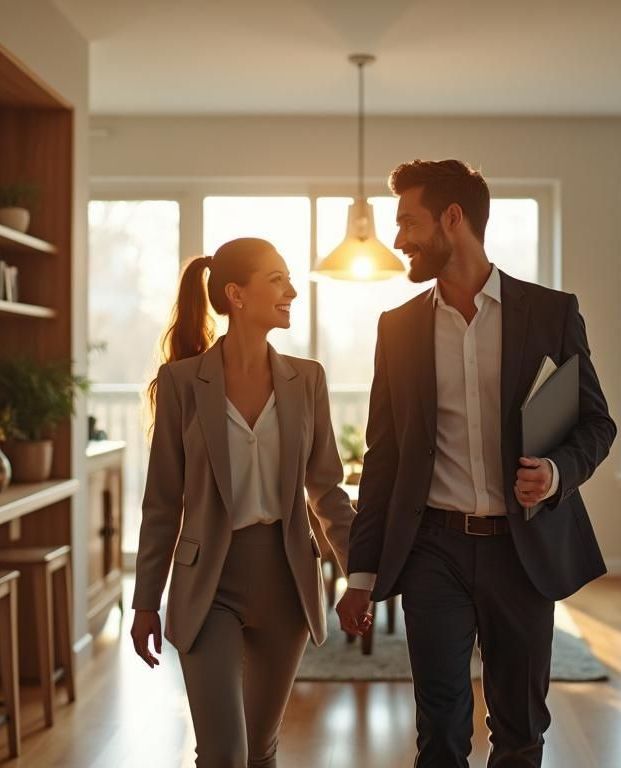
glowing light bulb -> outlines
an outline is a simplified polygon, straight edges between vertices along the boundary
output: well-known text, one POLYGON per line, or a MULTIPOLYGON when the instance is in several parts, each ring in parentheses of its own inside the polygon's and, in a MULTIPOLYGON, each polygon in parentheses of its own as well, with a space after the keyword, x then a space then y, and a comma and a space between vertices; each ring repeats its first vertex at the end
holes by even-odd
POLYGON ((351 268, 352 273, 356 279, 369 279, 373 273, 373 262, 368 256, 359 256, 354 259, 351 268))

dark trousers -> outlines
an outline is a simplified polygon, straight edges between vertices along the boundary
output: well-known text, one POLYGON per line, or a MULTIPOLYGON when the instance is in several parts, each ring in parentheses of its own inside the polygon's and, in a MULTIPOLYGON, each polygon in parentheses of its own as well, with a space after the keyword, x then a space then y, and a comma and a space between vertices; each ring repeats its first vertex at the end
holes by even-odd
POLYGON ((554 603, 536 591, 521 566, 510 535, 474 536, 440 526, 424 519, 400 579, 416 704, 417 746, 416 768, 467 768, 473 730, 473 696, 470 675, 470 660, 476 638, 483 661, 483 689, 488 712, 486 721, 490 732, 489 768, 528 768, 541 765, 544 734, 550 723, 550 715, 545 703, 549 682, 554 603))

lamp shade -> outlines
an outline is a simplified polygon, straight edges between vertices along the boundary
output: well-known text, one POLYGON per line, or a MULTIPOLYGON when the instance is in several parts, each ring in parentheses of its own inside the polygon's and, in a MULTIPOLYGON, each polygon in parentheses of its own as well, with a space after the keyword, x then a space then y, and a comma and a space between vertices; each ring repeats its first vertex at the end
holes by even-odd
POLYGON ((310 276, 315 279, 326 277, 351 281, 374 281, 388 279, 404 273, 404 266, 400 259, 377 239, 375 232, 373 208, 365 198, 358 198, 349 206, 346 237, 343 241, 317 264, 310 276))

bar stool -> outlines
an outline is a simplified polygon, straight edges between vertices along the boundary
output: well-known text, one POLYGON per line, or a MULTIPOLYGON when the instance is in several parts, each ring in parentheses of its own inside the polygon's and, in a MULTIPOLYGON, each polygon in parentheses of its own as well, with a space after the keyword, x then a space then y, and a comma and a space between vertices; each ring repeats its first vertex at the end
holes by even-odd
POLYGON ((54 719, 55 672, 54 667, 54 627, 55 621, 59 640, 58 650, 70 702, 75 701, 74 664, 71 640, 72 632, 72 611, 70 545, 62 546, 0 549, 0 567, 12 567, 24 573, 28 572, 32 580, 39 667, 46 726, 52 727, 54 719))
POLYGON ((17 623, 17 589, 19 574, 15 569, 11 571, 0 571, 0 672, 5 703, 6 715, 5 721, 8 721, 9 751, 10 757, 18 757, 21 751, 20 734, 20 720, 18 660, 17 623))

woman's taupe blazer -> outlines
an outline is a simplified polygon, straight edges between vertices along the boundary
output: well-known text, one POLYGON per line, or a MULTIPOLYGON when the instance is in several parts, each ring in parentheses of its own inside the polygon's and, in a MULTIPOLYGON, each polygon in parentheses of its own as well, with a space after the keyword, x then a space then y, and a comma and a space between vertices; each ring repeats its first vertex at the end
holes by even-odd
MULTIPOLYGON (((132 608, 158 610, 174 552, 173 568, 167 604, 165 636, 180 652, 188 652, 210 609, 232 536, 232 502, 222 346, 221 340, 202 355, 162 365, 158 373, 156 415, 143 503, 143 515, 136 566, 136 584, 132 608)), ((304 490, 305 486, 311 507, 320 522, 344 572, 347 572, 348 535, 354 513, 346 493, 338 484, 342 479, 342 468, 331 425, 325 373, 316 361, 281 355, 269 345, 269 351, 280 434, 280 491, 284 545, 313 641, 319 646, 326 638, 325 608, 318 546, 310 529, 304 490)))

